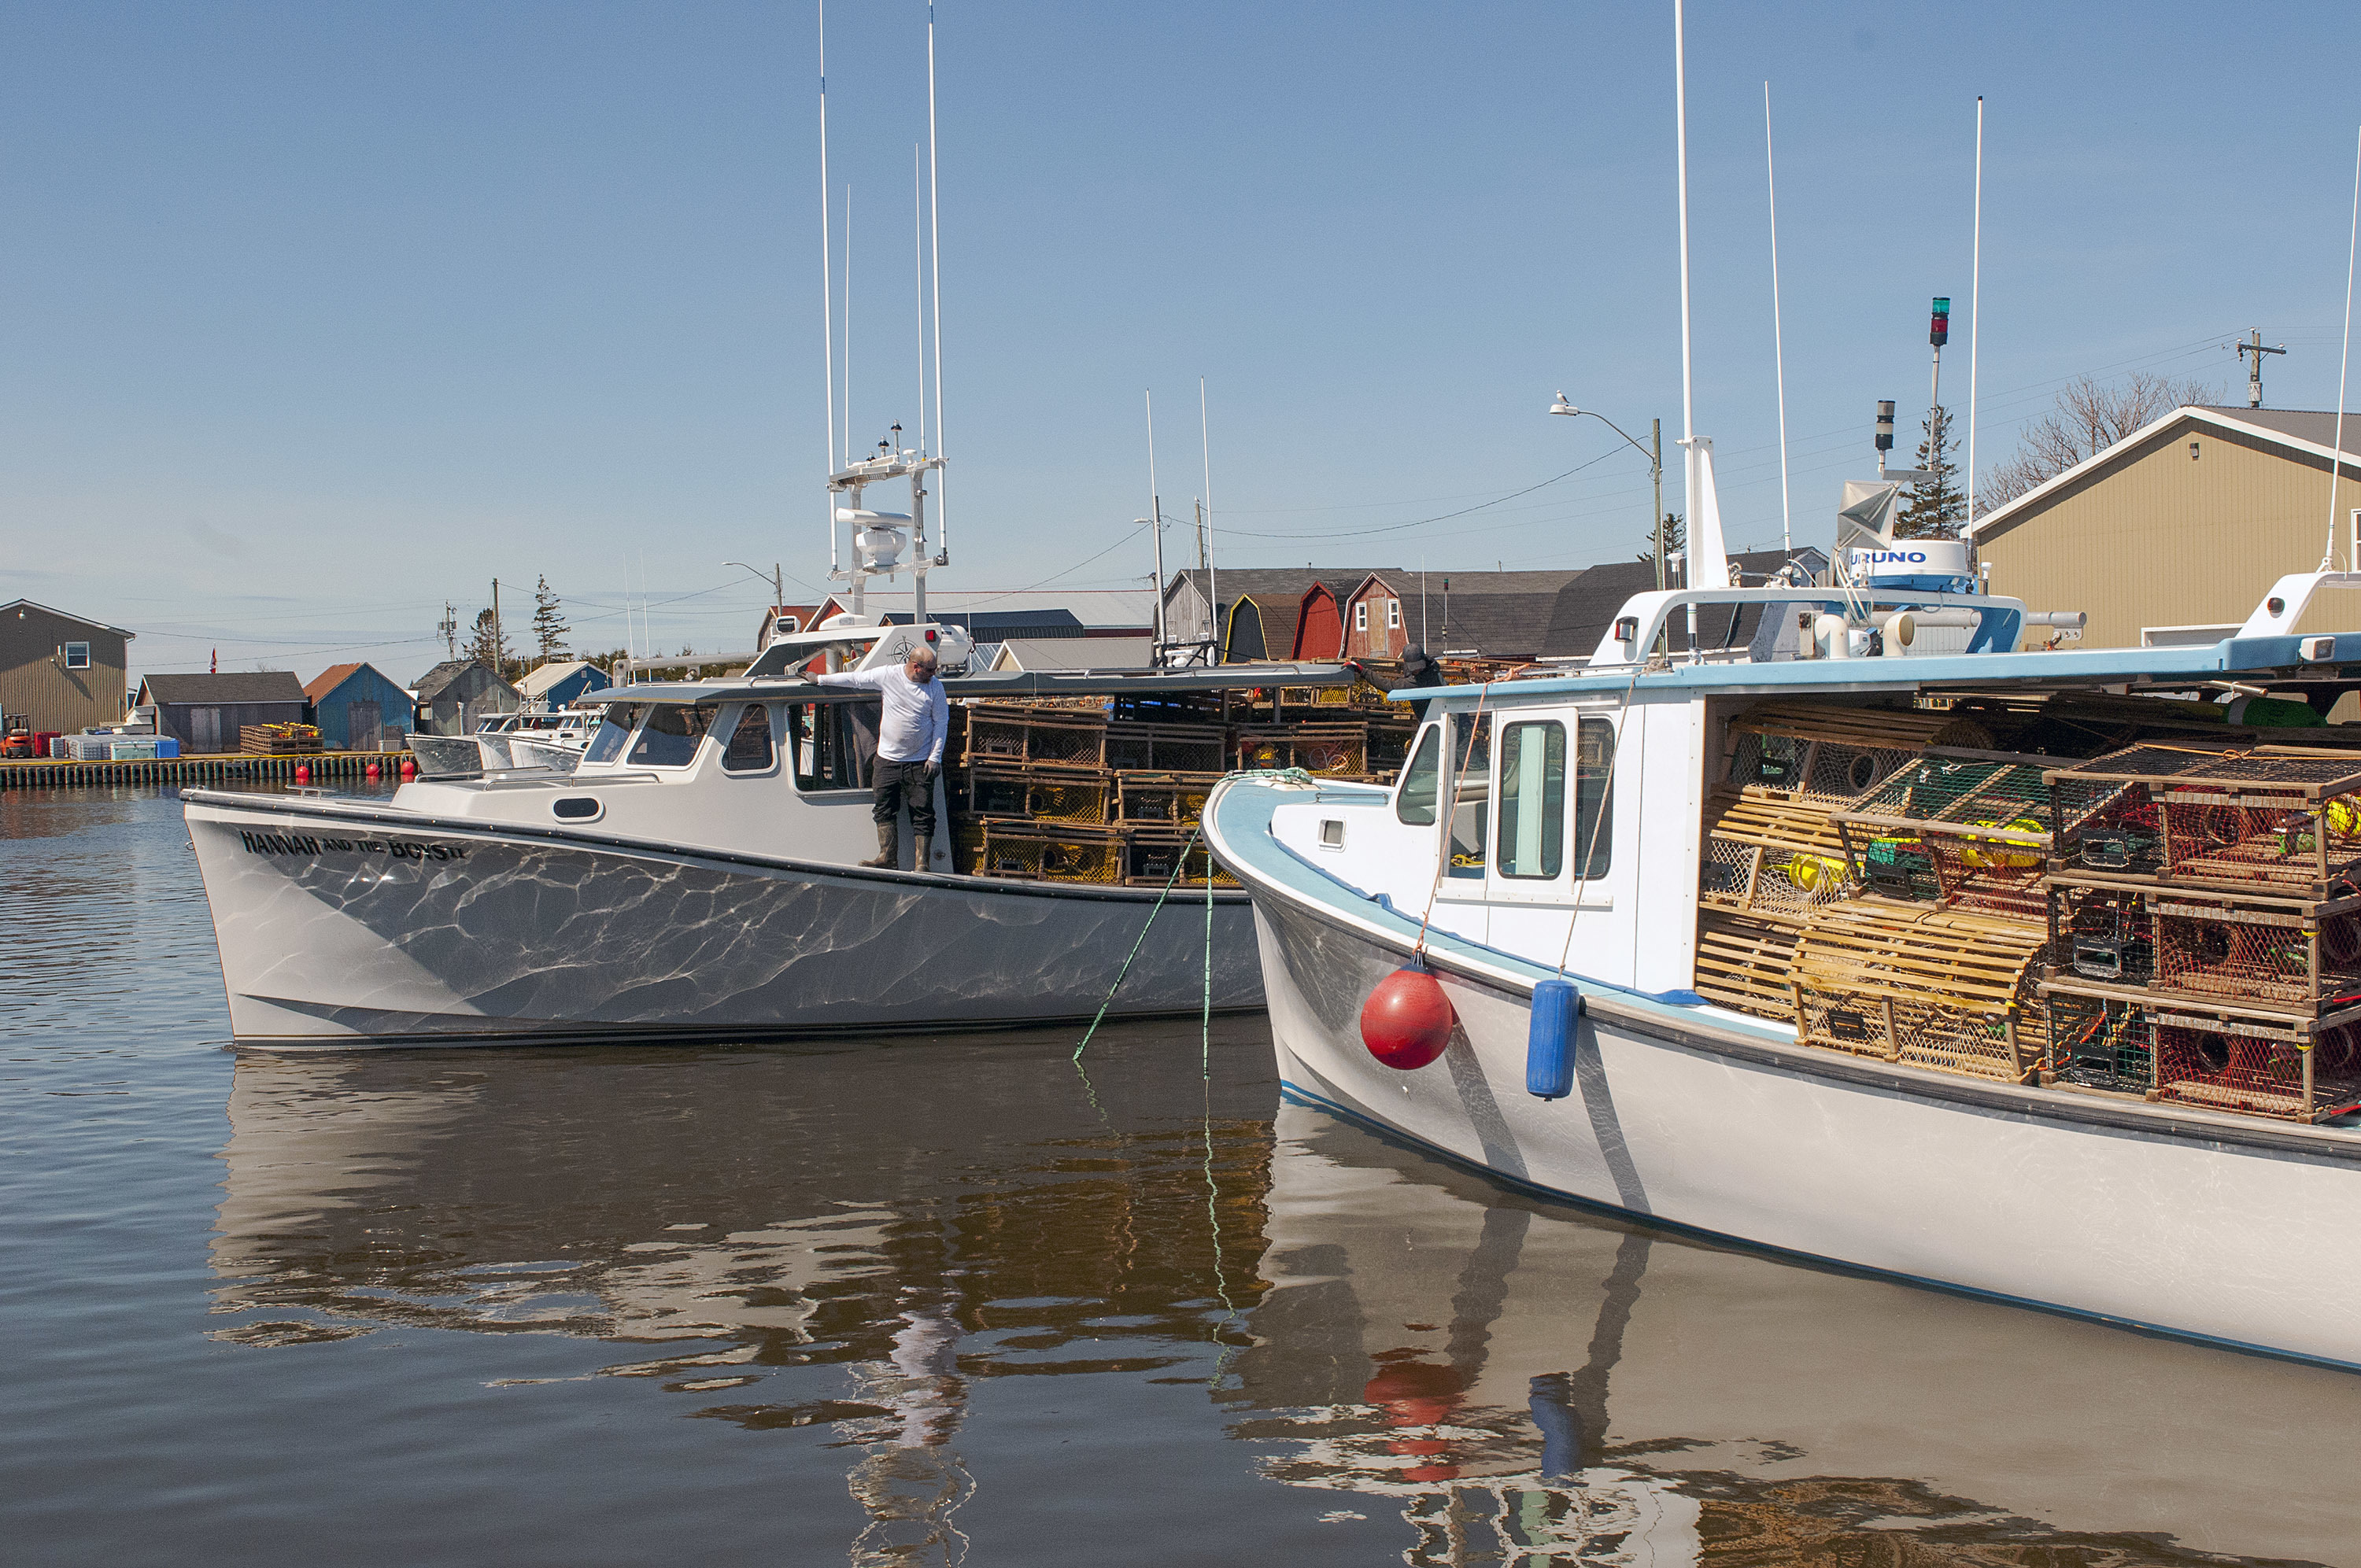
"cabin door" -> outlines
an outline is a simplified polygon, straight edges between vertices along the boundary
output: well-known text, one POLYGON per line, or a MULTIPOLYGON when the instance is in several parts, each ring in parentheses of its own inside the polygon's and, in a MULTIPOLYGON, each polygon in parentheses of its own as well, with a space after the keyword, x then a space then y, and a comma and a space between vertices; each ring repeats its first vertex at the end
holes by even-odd
POLYGON ((347 749, 357 751, 377 751, 381 749, 381 705, 375 701, 353 701, 346 705, 347 749))
POLYGON ((1492 798, 1491 850, 1487 865, 1487 898, 1491 906, 1488 944, 1532 961, 1577 974, 1600 972, 1601 943, 1613 921, 1613 801, 1609 786, 1616 750, 1615 722, 1609 715, 1501 715, 1495 740, 1497 779, 1492 798))

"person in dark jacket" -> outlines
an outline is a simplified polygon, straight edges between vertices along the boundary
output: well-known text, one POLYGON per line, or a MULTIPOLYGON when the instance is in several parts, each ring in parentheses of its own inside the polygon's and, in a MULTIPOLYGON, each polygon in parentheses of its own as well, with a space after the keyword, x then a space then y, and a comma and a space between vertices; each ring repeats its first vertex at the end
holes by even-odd
MULTIPOLYGON (((1439 686, 1444 684, 1440 666, 1428 654, 1422 645, 1413 644, 1406 652, 1403 662, 1403 684, 1408 686, 1439 686)), ((1423 699, 1409 703, 1420 720, 1423 721, 1428 705, 1423 699)))

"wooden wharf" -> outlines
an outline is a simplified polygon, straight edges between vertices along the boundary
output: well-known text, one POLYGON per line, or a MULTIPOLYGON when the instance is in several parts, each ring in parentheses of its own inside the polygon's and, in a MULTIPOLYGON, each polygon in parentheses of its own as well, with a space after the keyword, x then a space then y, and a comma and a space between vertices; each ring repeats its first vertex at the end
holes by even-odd
POLYGON ((247 753, 210 754, 167 759, 79 762, 49 759, 0 762, 0 789, 198 784, 294 782, 297 767, 308 768, 309 780, 365 779, 369 765, 379 766, 381 777, 396 778, 408 751, 331 751, 271 755, 247 753))

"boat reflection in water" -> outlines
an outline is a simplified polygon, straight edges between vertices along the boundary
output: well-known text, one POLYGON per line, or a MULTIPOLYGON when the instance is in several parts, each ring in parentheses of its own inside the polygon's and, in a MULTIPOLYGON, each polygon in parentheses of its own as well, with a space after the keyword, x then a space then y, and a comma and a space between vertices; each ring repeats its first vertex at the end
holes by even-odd
MULTIPOLYGON (((1209 1551, 1310 1562, 1369 1562, 1373 1530, 1410 1563, 1777 1562, 2188 1563, 2202 1555, 2352 1563, 2352 1463, 2361 1379, 1698 1245, 1523 1198, 1304 1108, 1278 1108, 1258 1023, 1223 1024, 1206 1081, 1192 1027, 1132 1026, 1093 1044, 1090 1080, 1068 1065, 1069 1037, 895 1048, 400 1053, 237 1061, 214 1263, 223 1339, 267 1348, 412 1325, 610 1342, 607 1376, 653 1379, 662 1408, 840 1448, 862 1521, 845 1543, 854 1563, 958 1562, 994 1493, 1050 1494, 1138 1552, 1122 1508, 1071 1456, 1138 1430, 1150 1383, 1207 1386, 1202 1433, 1174 1432, 1163 1487, 1183 1497, 1209 1551), (994 1384, 1002 1375, 1055 1376, 1067 1460, 980 1441, 974 1430, 1035 1385, 994 1384), (1236 1464, 1204 1462, 1213 1433, 1230 1439, 1236 1464)), ((1026 1561, 1027 1541, 977 1536, 980 1560, 1026 1561)))

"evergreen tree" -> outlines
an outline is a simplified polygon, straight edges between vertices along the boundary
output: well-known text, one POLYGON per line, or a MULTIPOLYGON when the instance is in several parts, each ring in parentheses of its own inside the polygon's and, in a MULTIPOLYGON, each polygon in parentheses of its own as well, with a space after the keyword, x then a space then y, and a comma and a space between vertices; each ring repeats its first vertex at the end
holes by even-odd
MULTIPOLYGON (((1664 521, 1663 533, 1667 558, 1681 556, 1686 549, 1686 532, 1684 515, 1680 513, 1666 513, 1664 521)), ((1634 558, 1641 563, 1653 565, 1656 559, 1655 541, 1653 532, 1647 541, 1647 546, 1634 558)), ((1668 567, 1667 584, 1675 584, 1680 580, 1676 564, 1668 567)))
POLYGON ((483 662, 504 679, 508 678, 511 666, 514 662, 505 641, 504 632, 499 628, 492 610, 488 608, 479 612, 466 647, 467 656, 483 662))
POLYGON ((1900 509, 1894 530, 1897 538, 1956 538, 1966 520, 1966 499, 1954 456, 1954 437, 1948 411, 1938 405, 1921 427, 1927 434, 1917 448, 1916 466, 1933 476, 1913 486, 1910 498, 1900 509))
POLYGON ((537 578, 535 596, 536 609, 530 623, 541 661, 546 662, 564 651, 564 641, 571 627, 562 619, 559 598, 549 587, 544 576, 537 578))

